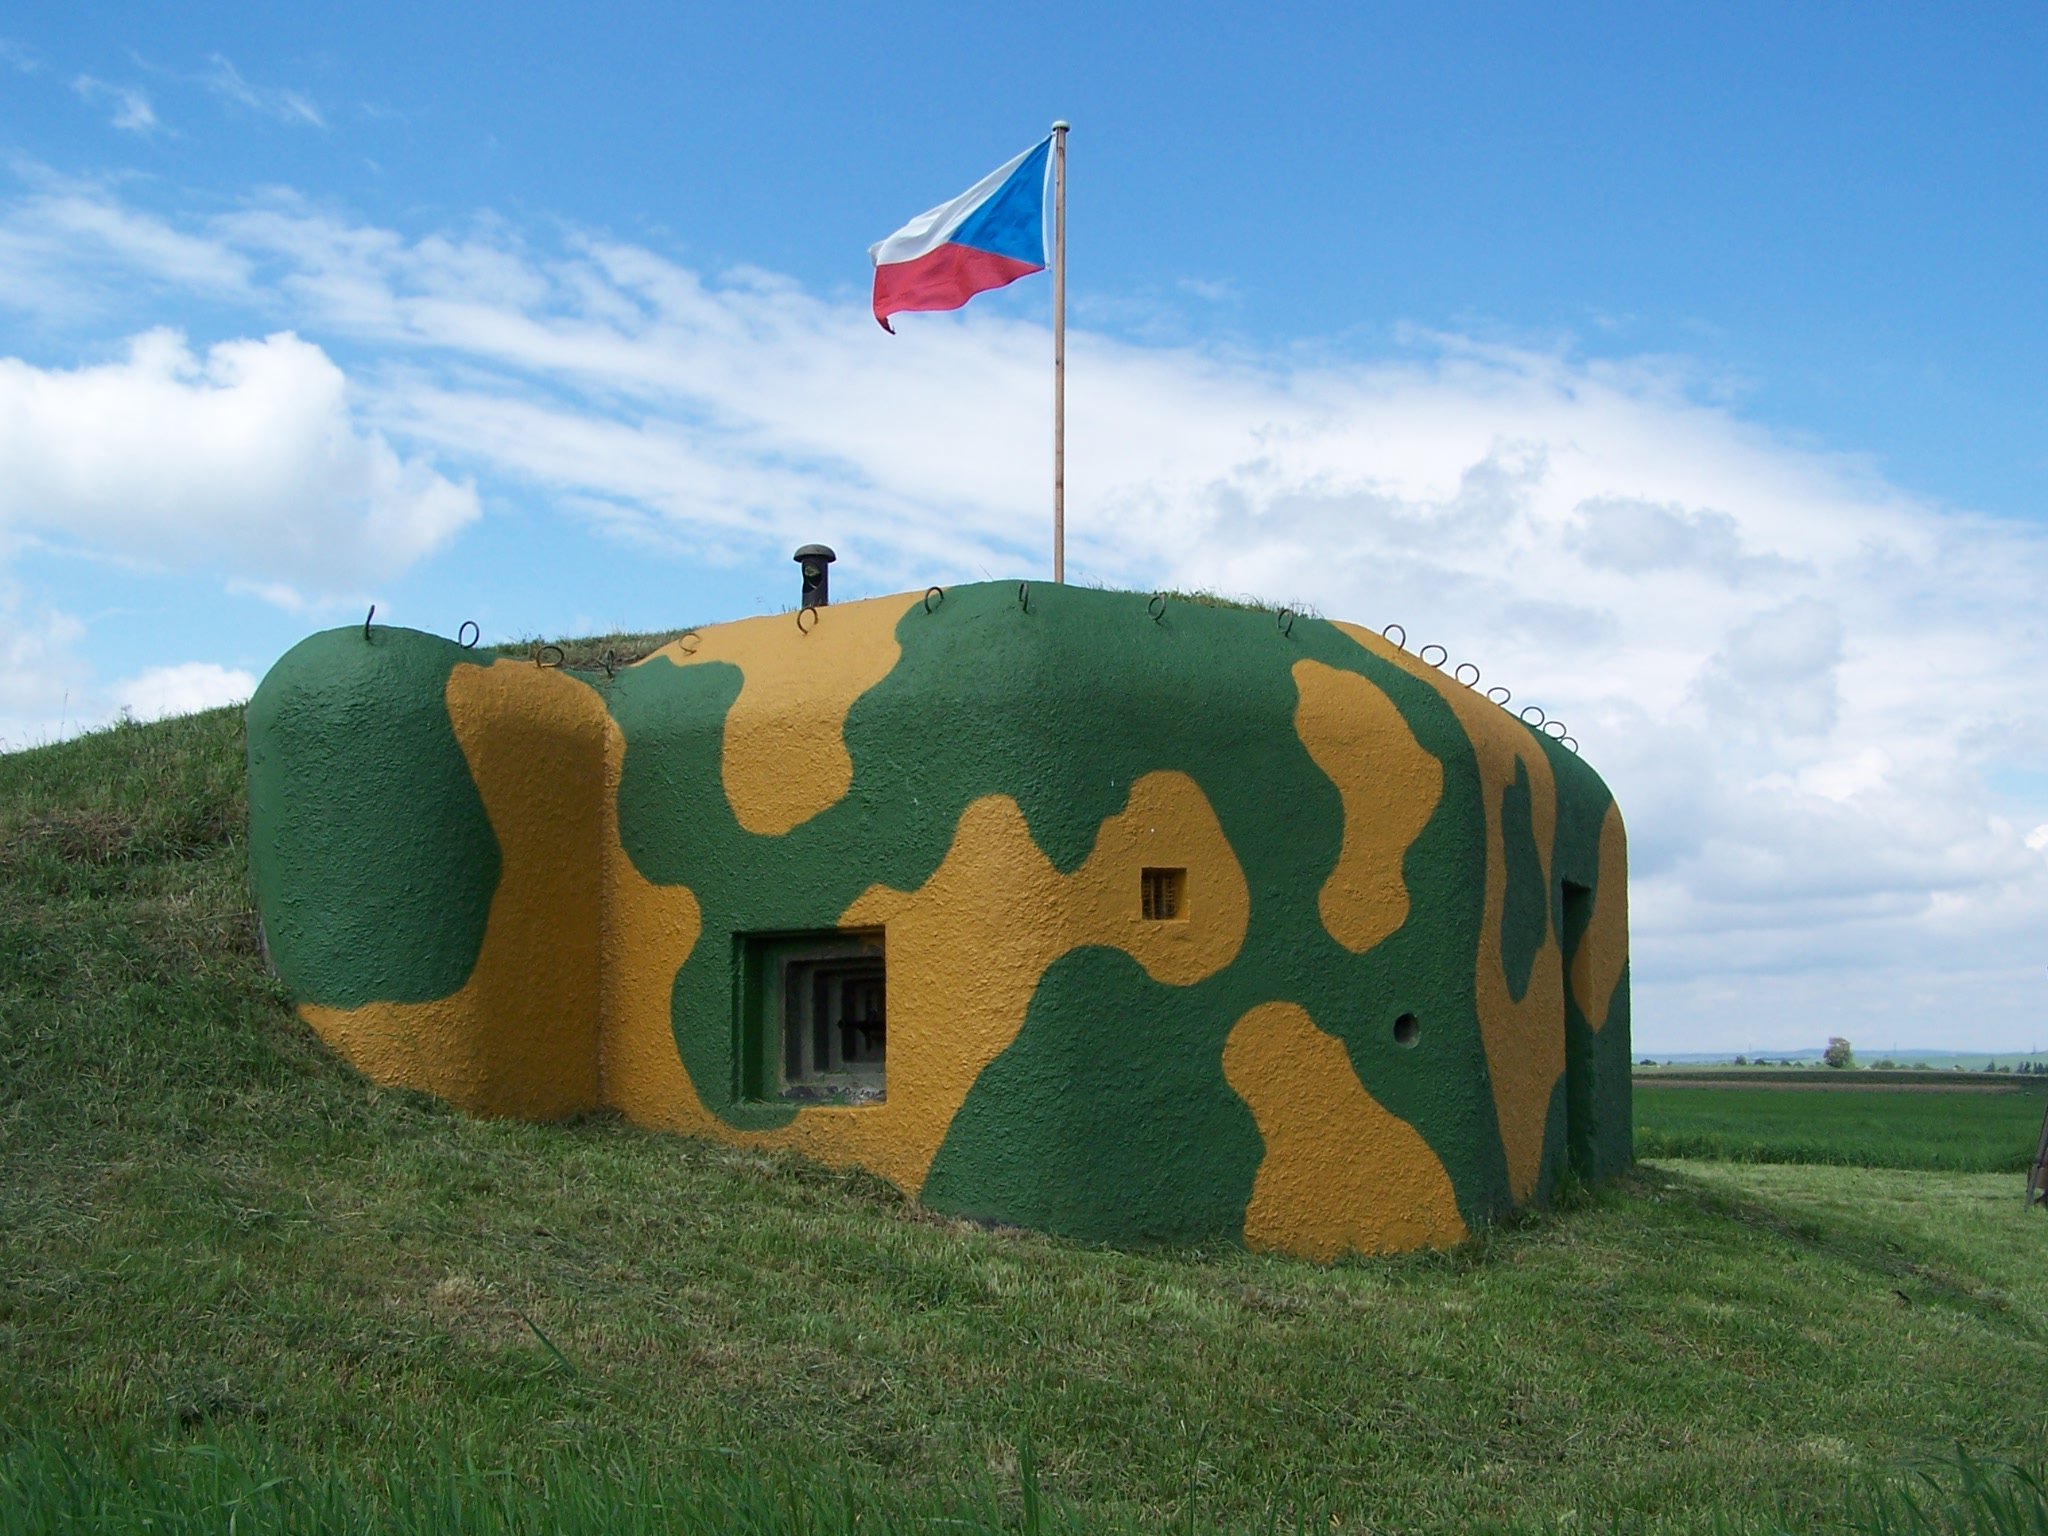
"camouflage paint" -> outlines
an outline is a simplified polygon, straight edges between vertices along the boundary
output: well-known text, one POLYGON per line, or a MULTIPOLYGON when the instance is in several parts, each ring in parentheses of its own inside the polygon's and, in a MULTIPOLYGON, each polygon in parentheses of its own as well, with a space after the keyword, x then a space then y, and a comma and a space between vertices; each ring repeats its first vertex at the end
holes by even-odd
POLYGON ((988 582, 923 602, 914 594, 708 628, 607 679, 473 657, 441 639, 389 628, 311 636, 277 664, 250 704, 252 855, 259 906, 279 970, 308 1021, 373 1079, 430 1089, 475 1112, 543 1117, 609 1105, 641 1124, 867 1167, 939 1210, 1120 1243, 1231 1237, 1312 1257, 1455 1242, 1474 1225, 1546 1194, 1562 1170, 1606 1177, 1630 1159, 1625 838, 1611 795, 1577 757, 1368 630, 1173 603, 1157 622, 1140 595, 988 582), (794 1102, 758 1091, 776 1026, 754 1018, 751 943, 793 933, 880 931, 888 970, 886 1096, 868 1104, 794 1102), (1184 910, 1164 922, 1140 914, 1140 870, 1185 869, 1184 910))

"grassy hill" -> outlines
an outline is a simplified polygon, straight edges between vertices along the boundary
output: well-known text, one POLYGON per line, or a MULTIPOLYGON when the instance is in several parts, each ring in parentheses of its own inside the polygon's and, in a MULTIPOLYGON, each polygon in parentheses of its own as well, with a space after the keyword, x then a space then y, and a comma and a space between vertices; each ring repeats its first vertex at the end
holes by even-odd
POLYGON ((1446 1253, 1316 1267, 1227 1249, 1120 1252, 933 1218, 873 1179, 644 1133, 606 1117, 547 1127, 467 1120, 420 1096, 374 1089, 332 1058, 294 1018, 263 966, 245 884, 240 717, 227 710, 0 757, 0 1528, 219 1529, 237 1499, 244 1529, 846 1530, 957 1522, 946 1529, 1670 1530, 1838 1528, 1855 1494, 1960 1444, 1979 1456, 2036 1458, 2048 1432, 2048 1219, 2022 1214, 2014 1176, 1672 1162, 1446 1253))

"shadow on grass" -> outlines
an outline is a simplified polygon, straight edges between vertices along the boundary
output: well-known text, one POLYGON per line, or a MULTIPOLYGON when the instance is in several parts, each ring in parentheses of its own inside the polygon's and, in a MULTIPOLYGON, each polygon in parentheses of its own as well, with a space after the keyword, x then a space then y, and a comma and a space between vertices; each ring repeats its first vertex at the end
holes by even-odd
POLYGON ((1936 1304, 1980 1322, 1991 1322, 2036 1344, 2048 1339, 2032 1319, 2012 1309, 2003 1293, 1964 1274, 1909 1256, 1886 1230, 1841 1211, 1830 1211, 1824 1218, 1785 1209, 1652 1164, 1639 1164, 1630 1177, 1639 1188, 1667 1199, 1683 1198, 1705 1216, 1725 1220, 1762 1234, 1804 1257, 1829 1259, 1865 1274, 1875 1285, 1888 1287, 1902 1306, 1936 1304))

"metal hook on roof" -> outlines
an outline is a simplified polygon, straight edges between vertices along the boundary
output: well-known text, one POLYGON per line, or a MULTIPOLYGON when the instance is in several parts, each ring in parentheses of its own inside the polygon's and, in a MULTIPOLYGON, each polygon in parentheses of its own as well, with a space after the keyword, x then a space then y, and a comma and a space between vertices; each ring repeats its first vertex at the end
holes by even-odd
POLYGON ((683 655, 695 655, 701 643, 701 633, 694 629, 687 629, 677 636, 674 642, 683 655), (683 642, 687 640, 693 643, 685 646, 683 642))
POLYGON ((1545 713, 1540 706, 1534 704, 1524 705, 1518 713, 1518 718, 1537 729, 1541 729, 1546 718, 1545 713), (1535 718, 1532 722, 1530 716, 1533 710, 1535 718))
POLYGON ((937 585, 931 585, 927 590, 924 596, 924 611, 928 614, 934 611, 934 598, 941 604, 945 596, 944 588, 937 585))
POLYGON ((1382 629, 1381 634, 1386 638, 1393 641, 1399 649, 1405 651, 1406 632, 1405 627, 1397 623, 1390 623, 1382 629), (1395 636, 1398 630, 1398 638, 1395 636))
POLYGON ((1502 685, 1494 685, 1486 690, 1486 697, 1497 706, 1505 708, 1512 698, 1511 690, 1502 685))
POLYGON ((546 668, 560 668, 566 662, 566 654, 561 646, 553 643, 542 643, 534 646, 533 659, 537 667, 546 668), (546 659, 549 652, 553 652, 553 660, 546 659))
POLYGON ((376 611, 376 606, 373 602, 369 607, 363 628, 363 636, 366 643, 370 643, 371 635, 371 622, 376 611))
POLYGON ((1018 600, 1022 611, 1027 614, 1030 612, 1029 601, 1030 585, 1029 581, 1021 581, 1018 585, 1018 600))
POLYGON ((1291 637, 1292 628, 1297 616, 1296 611, 1291 608, 1283 607, 1276 612, 1276 626, 1284 637, 1291 637))
POLYGON ((1148 600, 1147 609, 1154 623, 1159 624, 1163 622, 1168 600, 1166 594, 1162 591, 1155 591, 1148 600))
POLYGON ((617 654, 615 649, 609 647, 601 654, 600 663, 609 681, 616 676, 617 662, 617 654))
POLYGON ((798 610, 797 614, 796 623, 800 633, 806 635, 816 629, 819 621, 819 611, 816 607, 806 606, 798 610), (804 621, 807 615, 811 621, 808 627, 804 621))
POLYGON ((1423 647, 1417 655, 1424 663, 1440 670, 1448 660, 1448 649, 1439 644, 1432 643, 1423 647), (1437 652, 1437 658, 1432 661, 1429 654, 1433 651, 1437 652))
POLYGON ((1561 744, 1575 755, 1579 754, 1579 744, 1575 738, 1568 734, 1558 738, 1561 744))
POLYGON ((458 642, 464 649, 472 649, 480 642, 480 627, 473 621, 464 621, 458 631, 458 642), (468 638, 462 638, 466 634, 468 638))
POLYGON ((1560 719, 1548 718, 1542 728, 1545 734, 1556 740, 1562 740, 1567 733, 1564 723, 1560 719))
POLYGON ((1476 689, 1481 676, 1480 669, 1474 664, 1469 662, 1459 663, 1453 672, 1454 679, 1469 688, 1476 689), (1471 675, 1468 679, 1464 674, 1469 670, 1471 675))

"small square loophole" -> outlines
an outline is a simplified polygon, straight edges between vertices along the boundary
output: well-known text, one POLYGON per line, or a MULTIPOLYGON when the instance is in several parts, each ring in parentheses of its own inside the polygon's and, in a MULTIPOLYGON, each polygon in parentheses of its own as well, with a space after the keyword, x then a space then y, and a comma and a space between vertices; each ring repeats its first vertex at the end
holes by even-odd
POLYGON ((1186 915, 1186 870, 1179 868, 1146 868, 1141 871, 1141 914, 1144 920, 1167 921, 1183 920, 1186 915))

